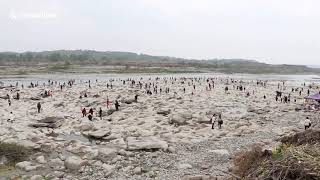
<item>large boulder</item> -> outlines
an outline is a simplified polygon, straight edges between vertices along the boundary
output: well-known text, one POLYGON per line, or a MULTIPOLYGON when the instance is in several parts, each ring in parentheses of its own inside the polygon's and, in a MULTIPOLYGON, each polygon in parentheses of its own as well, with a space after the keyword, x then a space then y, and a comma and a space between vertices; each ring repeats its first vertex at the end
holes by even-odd
POLYGON ((135 99, 127 99, 129 100, 124 100, 124 103, 129 104, 133 104, 131 103, 135 102, 135 99))
POLYGON ((23 170, 28 172, 31 171, 35 170, 41 166, 39 166, 33 165, 31 162, 27 161, 22 161, 24 162, 20 162, 15 165, 16 168, 19 169, 23 170))
POLYGON ((86 161, 82 160, 80 157, 76 156, 72 156, 68 157, 65 161, 64 164, 67 169, 74 170, 79 170, 84 164, 85 166, 86 161))
POLYGON ((112 148, 102 148, 98 150, 98 159, 105 163, 107 163, 111 161, 111 160, 117 156, 117 150, 112 148))
POLYGON ((93 131, 89 132, 88 135, 90 137, 97 138, 95 139, 100 139, 111 134, 111 130, 109 129, 105 129, 107 130, 99 129, 101 130, 93 131))
POLYGON ((113 114, 116 110, 114 109, 110 109, 107 111, 107 115, 109 115, 113 114))
POLYGON ((39 119, 37 123, 32 123, 28 125, 31 127, 36 127, 36 128, 40 127, 57 128, 61 126, 62 126, 64 118, 60 117, 46 117, 44 118, 40 120, 39 119))
POLYGON ((38 122, 43 123, 56 123, 56 122, 64 120, 65 119, 61 117, 57 117, 49 116, 50 117, 46 117, 40 120, 38 120, 38 122))
POLYGON ((167 108, 162 108, 158 110, 157 113, 158 114, 164 115, 165 116, 169 114, 170 114, 171 110, 167 108))
POLYGON ((170 117, 169 122, 170 123, 178 125, 186 125, 187 123, 187 119, 183 117, 182 116, 177 114, 174 114, 170 117))
POLYGON ((41 100, 41 97, 32 97, 29 99, 33 100, 37 100, 35 101, 41 100))
POLYGON ((145 150, 158 149, 162 149, 166 150, 168 147, 168 146, 167 142, 160 139, 154 136, 149 136, 145 137, 128 137, 127 140, 127 149, 130 150, 145 150))

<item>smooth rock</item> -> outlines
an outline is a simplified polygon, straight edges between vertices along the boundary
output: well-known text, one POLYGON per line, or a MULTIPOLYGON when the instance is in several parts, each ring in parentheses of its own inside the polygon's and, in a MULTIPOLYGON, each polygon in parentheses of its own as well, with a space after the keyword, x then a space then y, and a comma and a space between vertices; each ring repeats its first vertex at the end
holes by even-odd
POLYGON ((169 120, 169 123, 180 125, 185 125, 188 123, 186 121, 188 120, 179 115, 175 114, 173 116, 172 114, 169 120))
POLYGON ((135 167, 133 171, 134 173, 135 174, 139 175, 142 174, 142 168, 140 167, 136 167, 136 169, 135 167))
POLYGON ((105 129, 107 130, 100 129, 102 130, 93 131, 89 132, 88 135, 95 138, 99 139, 106 136, 110 135, 111 133, 110 129, 105 129))
POLYGON ((148 136, 146 137, 128 137, 127 140, 128 147, 126 148, 129 150, 143 150, 158 149, 162 149, 166 150, 168 147, 168 146, 167 142, 160 139, 154 136, 148 136))
POLYGON ((116 149, 108 148, 102 148, 98 150, 98 154, 99 153, 97 158, 102 161, 102 162, 107 163, 117 156, 117 151, 116 149))
POLYGON ((67 169, 74 170, 79 170, 86 162, 81 159, 80 157, 75 156, 71 156, 69 157, 65 160, 64 164, 67 169))
POLYGON ((44 157, 45 156, 38 156, 36 159, 37 162, 41 164, 46 164, 47 162, 44 157))

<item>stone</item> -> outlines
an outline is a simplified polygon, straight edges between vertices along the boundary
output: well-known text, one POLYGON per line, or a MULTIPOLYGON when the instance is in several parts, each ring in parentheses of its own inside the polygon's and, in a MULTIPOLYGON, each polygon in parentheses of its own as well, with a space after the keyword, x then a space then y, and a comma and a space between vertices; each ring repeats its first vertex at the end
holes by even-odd
POLYGON ((102 161, 102 162, 107 163, 117 156, 117 151, 116 149, 108 148, 102 148, 98 150, 98 156, 97 158, 102 161))
POLYGON ((91 124, 87 123, 89 124, 83 124, 78 128, 82 131, 88 131, 93 129, 94 128, 93 124, 89 123, 91 124))
POLYGON ((64 166, 64 162, 60 159, 58 158, 54 158, 56 159, 52 159, 49 161, 50 167, 59 167, 64 166))
POLYGON ((46 164, 47 162, 44 157, 45 156, 38 156, 36 159, 37 162, 41 164, 46 164))
POLYGON ((165 116, 169 114, 170 114, 171 110, 167 108, 162 108, 158 110, 157 113, 158 114, 164 115, 165 116))
POLYGON ((39 175, 34 175, 29 179, 32 180, 44 180, 43 176, 39 175))
POLYGON ((126 100, 123 102, 127 104, 131 104, 136 101, 135 100, 135 99, 128 99, 130 100, 126 100))
POLYGON ((180 169, 191 169, 192 167, 192 165, 185 163, 181 164, 179 164, 178 167, 180 169))
POLYGON ((48 116, 50 117, 46 117, 40 120, 38 120, 38 122, 43 123, 56 123, 56 122, 64 120, 64 118, 60 117, 54 117, 48 116))
POLYGON ((140 175, 142 174, 142 168, 140 167, 135 167, 137 168, 134 168, 133 172, 135 173, 133 174, 140 175))
POLYGON ((91 159, 89 160, 96 159, 98 157, 99 153, 98 149, 92 149, 91 147, 87 147, 83 149, 83 151, 85 154, 86 159, 91 159))
POLYGON ((22 141, 18 141, 18 143, 16 144, 18 144, 25 147, 33 149, 40 149, 41 146, 31 141, 27 140, 20 140, 22 141))
POLYGON ((222 155, 228 155, 226 156, 230 155, 229 151, 225 149, 219 149, 215 150, 211 150, 208 152, 217 154, 222 155))
POLYGON ((89 136, 93 137, 97 139, 100 139, 111 134, 111 130, 109 129, 104 130, 100 129, 101 130, 93 131, 89 132, 88 135, 89 136))
POLYGON ((116 167, 108 164, 103 163, 105 164, 102 164, 103 169, 108 172, 113 172, 115 168, 116 167))
POLYGON ((173 153, 177 152, 176 151, 174 147, 173 146, 169 146, 168 148, 168 152, 173 153))
POLYGON ((127 140, 127 149, 130 150, 145 150, 158 149, 162 149, 167 150, 168 146, 167 142, 160 139, 154 136, 148 136, 146 137, 128 137, 127 140))
POLYGON ((29 127, 33 127, 37 128, 42 127, 53 128, 57 128, 61 126, 62 126, 63 122, 62 124, 62 121, 57 121, 54 123, 40 123, 42 122, 37 123, 33 123, 29 124, 29 127))
POLYGON ((110 109, 107 111, 107 115, 109 115, 113 114, 116 110, 114 109, 110 109))
POLYGON ((36 170, 39 166, 34 166, 31 162, 27 161, 22 161, 24 162, 20 162, 15 165, 16 168, 19 169, 29 172, 30 171, 36 170))
POLYGON ((86 162, 81 159, 80 157, 76 156, 71 156, 69 157, 65 160, 64 164, 67 169, 74 170, 79 170, 86 162))
POLYGON ((180 125, 185 125, 188 123, 186 121, 188 120, 179 115, 175 114, 171 116, 169 120, 169 123, 180 125))

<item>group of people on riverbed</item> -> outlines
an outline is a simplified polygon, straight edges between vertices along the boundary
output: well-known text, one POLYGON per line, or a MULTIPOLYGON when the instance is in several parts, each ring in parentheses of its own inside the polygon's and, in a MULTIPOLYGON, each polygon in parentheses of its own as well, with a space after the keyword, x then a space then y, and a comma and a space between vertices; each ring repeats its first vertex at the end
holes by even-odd
MULTIPOLYGON (((202 77, 188 78, 181 77, 183 78, 169 77, 171 78, 166 78, 142 79, 144 78, 136 79, 113 79, 107 82, 107 88, 106 92, 109 90, 115 91, 119 88, 127 86, 135 90, 129 93, 135 96, 133 102, 137 102, 138 98, 138 94, 145 94, 149 96, 172 95, 176 98, 180 96, 190 96, 196 98, 196 94, 214 93, 219 86, 217 84, 221 85, 225 92, 226 96, 231 93, 238 93, 243 94, 244 97, 252 97, 267 100, 267 94, 261 94, 264 96, 258 97, 255 94, 260 90, 256 87, 267 88, 269 87, 268 81, 246 81, 227 78, 206 78, 202 77), (180 88, 173 89, 172 85, 178 86, 180 88)), ((286 93, 289 95, 283 95, 287 87, 283 81, 282 85, 278 83, 278 87, 275 100, 286 103, 293 102, 290 100, 294 95, 294 102, 296 102, 297 95, 294 93, 298 93, 301 97, 305 91, 308 96, 312 88, 304 88, 308 90, 303 91, 303 87, 292 87, 292 91, 286 93)), ((93 121, 95 116, 102 120, 104 115, 103 112, 103 104, 99 104, 98 107, 81 107, 81 112, 83 119, 85 116, 88 120, 93 121), (98 111, 95 114, 94 111, 98 111)), ((60 91, 54 93, 64 93, 64 89, 66 88, 70 89, 75 88, 76 80, 71 80, 65 83, 49 80, 47 85, 44 82, 43 87, 48 89, 58 87, 60 91)), ((213 114, 208 120, 212 124, 210 128, 214 129, 215 125, 220 129, 224 123, 222 114, 223 112, 213 114)), ((11 91, 8 95, 8 103, 11 107, 12 99, 9 94, 17 93, 15 100, 20 100, 20 95, 17 85, 15 89, 12 85, 11 87, 11 91)), ((109 104, 113 103, 115 111, 120 111, 120 101, 116 98, 111 102, 107 96, 107 109, 109 109, 109 104)), ((87 87, 86 91, 96 88, 95 84, 88 80, 85 85, 87 87)), ((52 97, 54 90, 45 90, 41 97, 52 97)), ((45 99, 43 99, 43 102, 38 102, 36 106, 38 113, 41 113, 45 99)), ((85 92, 77 95, 81 99, 91 97, 90 93, 85 92)), ((311 121, 309 117, 305 121, 305 130, 311 126, 311 121)), ((31 83, 28 88, 37 88, 39 83, 31 83)), ((11 110, 10 113, 10 123, 14 118, 13 113, 11 110)), ((99 83, 97 79, 95 83, 99 83)), ((22 85, 21 88, 25 88, 22 85)), ((313 88, 314 91, 317 88, 313 88)))

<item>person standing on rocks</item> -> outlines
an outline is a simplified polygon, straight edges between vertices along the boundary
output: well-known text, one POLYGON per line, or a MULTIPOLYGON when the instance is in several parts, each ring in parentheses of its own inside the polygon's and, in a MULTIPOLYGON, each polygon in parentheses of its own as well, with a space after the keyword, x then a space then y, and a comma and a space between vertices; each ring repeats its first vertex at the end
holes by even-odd
POLYGON ((115 102, 115 108, 117 112, 119 110, 119 106, 120 106, 118 101, 116 99, 115 102))
POLYGON ((223 121, 220 113, 218 116, 218 126, 220 130, 222 127, 223 121))
POLYGON ((11 99, 9 97, 8 101, 8 105, 11 106, 11 99))
POLYGON ((89 113, 88 118, 88 120, 92 121, 93 116, 89 113))
POLYGON ((135 97, 135 101, 136 103, 138 99, 138 95, 136 93, 135 97))
POLYGON ((99 116, 102 121, 102 110, 100 106, 99 112, 99 116))
POLYGON ((311 127, 311 122, 309 118, 310 117, 306 117, 305 121, 304 122, 305 130, 306 130, 311 127))
POLYGON ((212 129, 214 129, 214 125, 216 120, 216 116, 215 118, 216 114, 213 114, 213 115, 210 120, 210 122, 212 125, 212 129), (214 118, 214 119, 213 120, 213 118, 214 118))
POLYGON ((93 109, 91 108, 90 107, 89 114, 93 115, 93 109))
POLYGON ((84 108, 83 107, 82 112, 83 117, 85 117, 87 113, 86 110, 86 108, 84 108))
POLYGON ((41 105, 39 101, 37 104, 37 109, 39 114, 41 110, 41 105))
POLYGON ((16 96, 17 98, 17 100, 20 100, 20 95, 18 91, 16 96))
POLYGON ((228 91, 228 87, 225 87, 225 93, 229 92, 228 91))

